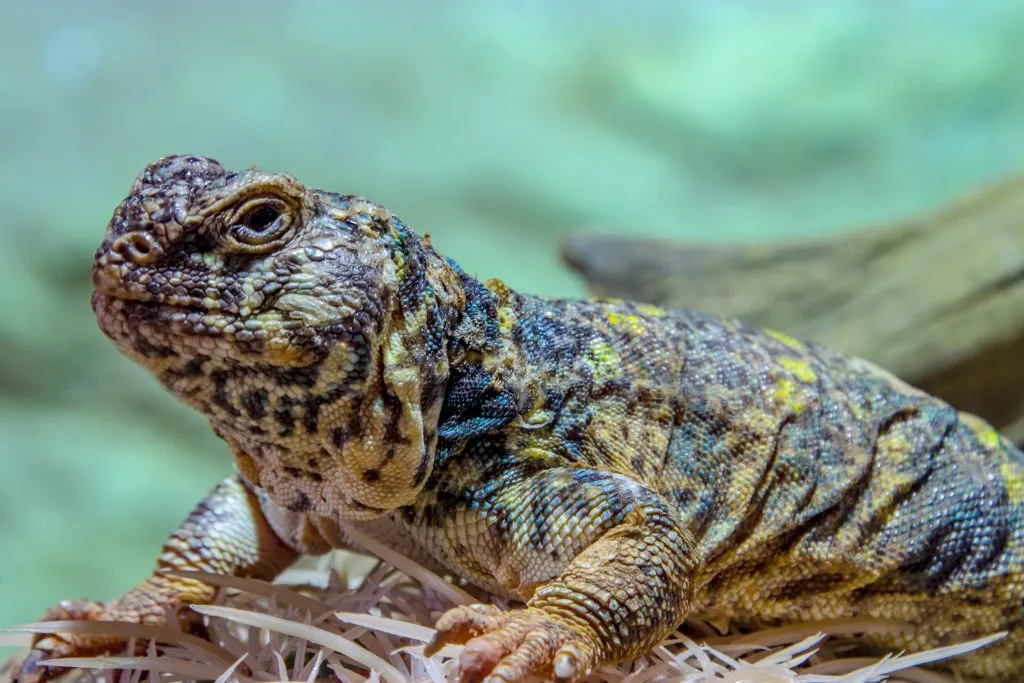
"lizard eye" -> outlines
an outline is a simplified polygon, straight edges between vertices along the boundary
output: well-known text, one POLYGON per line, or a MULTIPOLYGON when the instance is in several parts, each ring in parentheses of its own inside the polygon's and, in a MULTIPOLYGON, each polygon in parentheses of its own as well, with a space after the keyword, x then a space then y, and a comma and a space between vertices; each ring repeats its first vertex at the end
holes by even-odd
POLYGON ((280 214, 277 209, 267 204, 262 204, 249 212, 241 221, 251 232, 258 233, 264 233, 272 226, 273 222, 279 218, 280 214))
POLYGON ((291 215, 285 202, 276 198, 261 198, 247 202, 237 211, 228 231, 229 237, 244 251, 254 253, 268 251, 278 246, 292 223, 291 215))

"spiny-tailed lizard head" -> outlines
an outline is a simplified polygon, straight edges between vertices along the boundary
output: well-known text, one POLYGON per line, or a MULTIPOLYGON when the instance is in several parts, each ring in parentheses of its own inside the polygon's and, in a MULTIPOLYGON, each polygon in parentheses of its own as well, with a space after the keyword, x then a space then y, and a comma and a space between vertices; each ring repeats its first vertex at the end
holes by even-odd
POLYGON ((430 472, 436 438, 435 429, 448 371, 444 333, 463 304, 458 271, 382 206, 361 198, 308 189, 291 176, 254 170, 233 173, 210 158, 170 155, 151 164, 137 178, 127 198, 117 207, 94 261, 92 304, 101 328, 125 354, 149 369, 167 388, 208 417, 215 431, 231 445, 239 470, 279 504, 294 510, 349 517, 371 517, 411 502, 430 472))

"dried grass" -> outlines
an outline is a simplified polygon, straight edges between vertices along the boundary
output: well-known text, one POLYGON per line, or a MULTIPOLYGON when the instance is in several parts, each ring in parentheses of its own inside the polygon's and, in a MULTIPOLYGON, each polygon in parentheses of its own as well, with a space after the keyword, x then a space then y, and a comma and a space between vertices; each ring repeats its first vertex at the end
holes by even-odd
MULTIPOLYGON (((128 652, 136 652, 134 644, 149 642, 145 655, 59 660, 64 667, 79 667, 66 680, 134 683, 141 680, 186 682, 199 681, 328 681, 386 683, 450 681, 460 647, 448 646, 432 658, 423 657, 423 644, 432 637, 435 617, 451 606, 476 600, 475 596, 368 538, 363 546, 384 558, 375 564, 352 554, 338 553, 290 570, 273 585, 256 580, 196 574, 222 588, 216 604, 194 608, 205 616, 210 643, 189 635, 176 626, 161 628, 94 622, 40 623, 3 630, 0 644, 26 646, 31 632, 117 633, 131 637, 128 652)), ((899 624, 864 619, 810 623, 744 634, 721 636, 707 623, 691 621, 647 656, 595 672, 589 680, 596 682, 651 683, 669 681, 692 683, 866 683, 886 680, 913 683, 954 683, 951 677, 915 668, 985 646, 1002 635, 909 656, 893 655, 882 658, 858 657, 852 635, 902 628, 899 624)), ((20 658, 15 657, 0 667, 0 680, 6 683, 20 658)))

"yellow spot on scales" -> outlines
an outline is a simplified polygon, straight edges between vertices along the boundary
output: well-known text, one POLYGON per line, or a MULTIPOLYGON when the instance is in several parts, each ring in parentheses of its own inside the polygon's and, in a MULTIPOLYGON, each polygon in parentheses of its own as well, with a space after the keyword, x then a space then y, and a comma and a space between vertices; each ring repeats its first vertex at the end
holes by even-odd
POLYGON ((797 414, 801 413, 807 404, 802 400, 804 392, 791 380, 787 378, 779 381, 773 390, 771 396, 775 401, 797 414))
POLYGON ((772 329, 764 329, 764 332, 783 344, 795 350, 803 350, 804 346, 800 341, 780 331, 772 329))
POLYGON ((499 329, 504 334, 510 333, 513 328, 516 321, 516 317, 514 311, 509 306, 502 306, 498 308, 499 329))
POLYGON ((794 375, 798 379, 803 382, 811 382, 816 379, 816 375, 807 360, 803 360, 792 358, 784 358, 779 362, 783 367, 794 375))
POLYGON ((651 304, 638 304, 636 307, 640 313, 653 317, 664 317, 667 313, 665 309, 651 304))
POLYGON ((484 281, 484 286, 498 296, 501 301, 507 300, 511 295, 512 291, 500 278, 490 278, 484 281))
POLYGON ((1019 467, 1011 463, 1003 463, 1000 467, 1000 471, 1005 484, 1008 496, 1010 500, 1015 502, 1024 500, 1024 471, 1019 467))
POLYGON ((1001 438, 997 431, 985 420, 971 413, 960 411, 959 414, 960 419, 973 431, 980 444, 986 448, 996 450, 1001 449, 1001 438))
POLYGON ((534 447, 530 447, 522 449, 518 452, 518 456, 526 460, 532 461, 536 463, 546 463, 552 466, 556 466, 561 464, 561 460, 553 453, 547 449, 534 447))
POLYGON ((643 335, 647 330, 638 316, 618 313, 613 311, 608 311, 605 316, 613 328, 631 333, 635 335, 643 335))
MULTIPOLYGON (((906 435, 896 431, 891 431, 877 441, 878 452, 884 454, 884 457, 893 463, 894 467, 900 465, 908 460, 913 452, 913 442, 906 435)), ((885 483, 895 475, 881 475, 880 480, 885 483)), ((887 468, 881 467, 879 473, 887 468)))
POLYGON ((990 427, 978 432, 978 437, 982 444, 990 448, 999 448, 1001 443, 999 433, 994 429, 990 427))
POLYGON ((591 342, 586 352, 585 357, 592 367, 595 380, 602 380, 620 377, 622 373, 621 362, 618 355, 612 346, 606 341, 598 339, 591 342))
POLYGON ((484 286, 491 291, 497 296, 499 328, 502 333, 508 334, 513 328, 516 322, 516 318, 514 309, 510 303, 512 291, 503 281, 497 278, 492 278, 484 281, 484 286))

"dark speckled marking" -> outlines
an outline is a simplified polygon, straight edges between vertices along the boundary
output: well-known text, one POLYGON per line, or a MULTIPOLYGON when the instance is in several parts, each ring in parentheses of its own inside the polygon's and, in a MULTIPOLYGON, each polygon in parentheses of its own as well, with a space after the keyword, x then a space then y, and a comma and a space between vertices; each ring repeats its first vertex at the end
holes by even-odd
POLYGON ((315 396, 306 400, 303 405, 303 425, 307 433, 312 434, 317 432, 319 425, 319 415, 323 402, 320 397, 315 396))
POLYGON ((209 359, 208 357, 200 355, 189 360, 183 367, 181 373, 184 378, 193 378, 203 376, 204 373, 203 366, 209 359))
POLYGON ((261 368, 261 372, 266 374, 273 378, 276 382, 282 386, 289 387, 296 386, 309 389, 316 384, 319 374, 319 366, 315 364, 307 366, 294 368, 284 368, 269 366, 261 368))
POLYGON ((229 376, 227 372, 219 371, 211 373, 210 378, 213 383, 214 388, 212 396, 214 405, 219 407, 233 417, 240 417, 241 413, 231 400, 231 395, 227 387, 229 376))
POLYGON ((178 352, 166 345, 154 345, 143 339, 138 339, 135 344, 135 348, 138 353, 146 357, 161 358, 175 357, 179 356, 178 352))
POLYGON ((295 404, 294 400, 288 396, 283 396, 279 400, 274 410, 274 418, 280 427, 279 436, 284 437, 291 436, 294 430, 295 424, 295 418, 291 410, 295 404))
POLYGON ((299 492, 297 500, 296 500, 289 505, 288 509, 294 512, 300 512, 298 513, 307 512, 311 507, 311 502, 307 494, 303 492, 299 492))
POLYGON ((426 478, 431 462, 430 453, 424 452, 413 478, 412 484, 414 487, 418 487, 423 484, 426 478))
POLYGON ((384 436, 388 443, 399 445, 407 445, 411 443, 409 439, 401 433, 399 423, 402 414, 400 400, 390 392, 383 393, 383 400, 388 420, 385 425, 384 436))
POLYGON ((826 572, 809 577, 782 584, 773 588, 770 593, 766 596, 766 600, 785 603, 840 589, 850 582, 850 576, 843 574, 831 574, 826 572))
POLYGON ((268 393, 266 389, 259 388, 250 391, 242 395, 241 402, 242 407, 251 418, 255 420, 261 420, 267 415, 268 409, 268 393))

